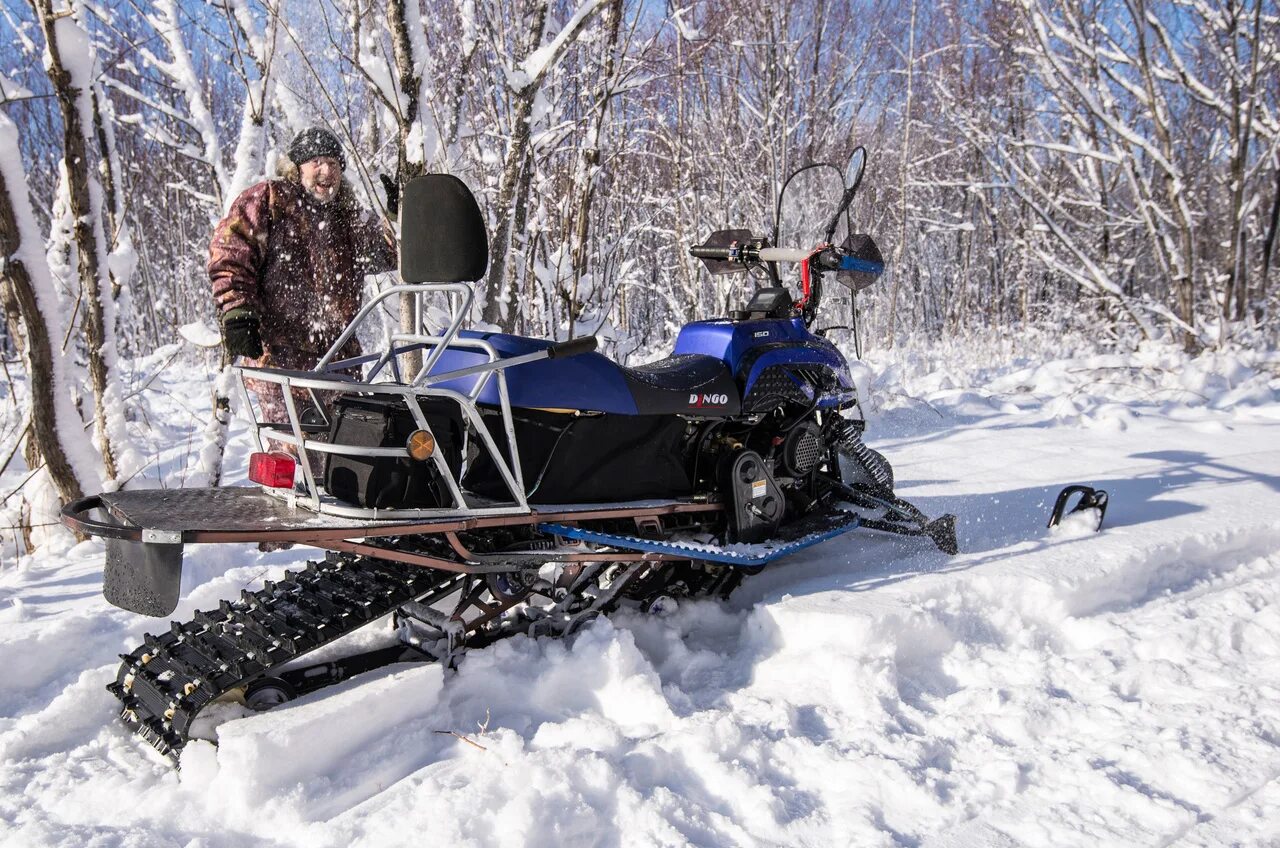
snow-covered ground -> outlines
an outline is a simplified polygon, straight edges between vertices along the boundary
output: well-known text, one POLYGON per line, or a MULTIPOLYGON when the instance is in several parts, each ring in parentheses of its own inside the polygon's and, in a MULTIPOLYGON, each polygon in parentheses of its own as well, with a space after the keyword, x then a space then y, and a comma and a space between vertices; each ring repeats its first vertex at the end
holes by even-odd
MULTIPOLYGON (((0 845, 916 845, 920 846, 1277 845, 1280 830, 1280 356, 1243 350, 1189 360, 1170 348, 1152 346, 1129 355, 1067 355, 1066 342, 1054 340, 1057 356, 1018 362, 994 345, 873 356, 861 375, 878 401, 870 440, 894 461, 900 492, 930 513, 957 513, 962 554, 950 559, 916 541, 860 533, 815 547, 748 579, 730 604, 686 603, 664 618, 624 612, 566 642, 517 638, 468 655, 454 673, 427 666, 393 667, 267 713, 227 720, 215 729, 219 744, 192 742, 177 773, 115 723, 114 699, 102 688, 115 675, 116 656, 160 624, 112 608, 100 597, 101 543, 57 541, 0 569, 0 845), (1072 481, 1101 486, 1112 498, 1103 533, 1073 522, 1051 533, 1044 522, 1057 489, 1072 481)), ((192 363, 158 375, 146 390, 145 450, 166 449, 152 470, 174 484, 197 450, 208 375, 192 363)), ((307 552, 197 545, 189 548, 180 619, 304 559, 307 552)), ((229 456, 230 477, 242 473, 246 444, 241 436, 229 456)), ((158 362, 139 365, 140 383, 158 362)))

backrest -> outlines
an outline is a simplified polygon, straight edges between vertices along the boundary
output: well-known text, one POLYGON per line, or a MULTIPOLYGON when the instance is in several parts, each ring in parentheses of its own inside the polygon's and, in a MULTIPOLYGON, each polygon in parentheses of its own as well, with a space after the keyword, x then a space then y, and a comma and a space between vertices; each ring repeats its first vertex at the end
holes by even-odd
POLYGON ((484 220, 474 196, 460 179, 447 174, 428 174, 411 179, 404 187, 401 209, 400 273, 404 283, 441 282, 475 282, 487 271, 488 243, 484 220))

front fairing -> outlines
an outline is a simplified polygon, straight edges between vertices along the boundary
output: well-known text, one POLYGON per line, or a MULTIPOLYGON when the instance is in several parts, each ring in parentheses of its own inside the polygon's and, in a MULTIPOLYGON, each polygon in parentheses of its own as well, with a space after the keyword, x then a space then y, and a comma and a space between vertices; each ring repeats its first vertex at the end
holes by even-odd
POLYGON ((781 367, 798 376, 797 389, 814 401, 814 393, 805 388, 805 384, 813 385, 815 381, 803 378, 807 368, 816 376, 830 371, 833 380, 816 380, 817 384, 827 384, 824 390, 816 393, 819 408, 842 406, 856 399, 853 382, 846 359, 831 342, 810 332, 800 318, 737 321, 722 319, 694 322, 683 328, 676 342, 673 354, 700 354, 718 357, 727 364, 742 388, 743 397, 747 397, 770 368, 781 367))

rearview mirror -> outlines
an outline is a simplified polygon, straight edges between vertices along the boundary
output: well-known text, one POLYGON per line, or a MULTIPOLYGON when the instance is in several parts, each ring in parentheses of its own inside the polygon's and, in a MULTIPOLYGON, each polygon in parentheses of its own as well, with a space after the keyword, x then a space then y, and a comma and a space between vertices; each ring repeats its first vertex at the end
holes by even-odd
POLYGON ((845 172, 845 183, 846 189, 856 189, 862 178, 862 175, 865 168, 867 154, 865 147, 860 146, 853 151, 845 172))
POLYGON ((851 205, 861 181, 865 168, 867 154, 865 147, 860 145, 852 153, 844 174, 844 181, 845 189, 838 208, 832 216, 826 229, 824 241, 831 242, 839 223, 840 216, 845 214, 851 205))

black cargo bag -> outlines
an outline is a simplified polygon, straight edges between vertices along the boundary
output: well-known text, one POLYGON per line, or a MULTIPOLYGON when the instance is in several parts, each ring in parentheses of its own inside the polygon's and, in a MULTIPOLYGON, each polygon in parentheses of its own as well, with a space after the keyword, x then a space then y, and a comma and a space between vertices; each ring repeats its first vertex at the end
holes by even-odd
MULTIPOLYGON (((520 409, 513 411, 513 421, 529 503, 542 504, 598 503, 689 496, 693 488, 683 455, 685 421, 673 415, 579 415, 520 409)), ((511 495, 486 450, 482 450, 469 467, 464 483, 467 489, 490 498, 509 500, 511 495)), ((486 409, 485 422, 505 461, 510 462, 500 416, 486 409)))
MULTIPOLYGON (((367 508, 432 508, 454 505, 447 485, 438 473, 435 460, 414 461, 408 457, 373 457, 327 454, 325 466, 325 489, 334 497, 367 508)), ((345 395, 335 400, 328 441, 332 444, 366 447, 404 447, 410 434, 418 428, 404 401, 396 397, 345 395)), ((437 453, 441 454, 456 478, 460 471, 464 427, 457 403, 444 398, 422 397, 419 402, 435 441, 437 453)))

